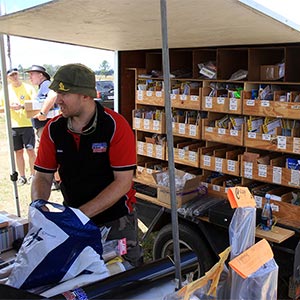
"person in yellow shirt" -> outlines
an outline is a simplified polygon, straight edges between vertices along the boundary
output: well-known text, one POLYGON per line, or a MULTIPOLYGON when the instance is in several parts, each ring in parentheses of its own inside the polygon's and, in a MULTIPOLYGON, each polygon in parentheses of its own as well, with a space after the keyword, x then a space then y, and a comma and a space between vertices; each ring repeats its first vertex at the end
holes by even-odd
MULTIPOLYGON (((20 186, 31 182, 34 174, 34 168, 33 168, 36 157, 35 148, 35 133, 30 119, 26 115, 24 108, 24 104, 25 100, 32 100, 37 96, 34 87, 21 81, 19 77, 18 69, 14 68, 7 71, 9 100, 10 106, 11 122, 13 142, 17 168, 20 176, 17 183, 20 186), (24 148, 26 150, 29 160, 30 177, 26 178, 25 169, 24 148)), ((0 106, 4 108, 4 98, 2 94, 0 106)))

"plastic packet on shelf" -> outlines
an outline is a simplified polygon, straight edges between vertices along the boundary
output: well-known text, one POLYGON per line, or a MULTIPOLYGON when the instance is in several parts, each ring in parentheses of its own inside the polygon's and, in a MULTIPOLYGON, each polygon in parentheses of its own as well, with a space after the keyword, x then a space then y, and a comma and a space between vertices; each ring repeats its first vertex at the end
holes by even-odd
POLYGON ((241 80, 247 78, 248 74, 248 71, 246 70, 241 69, 239 70, 234 73, 233 73, 229 79, 230 80, 241 80))
POLYGON ((103 253, 102 255, 104 262, 110 261, 110 260, 115 258, 126 254, 127 252, 127 247, 126 238, 122 238, 124 239, 117 240, 113 240, 107 241, 104 243, 103 244, 103 253))

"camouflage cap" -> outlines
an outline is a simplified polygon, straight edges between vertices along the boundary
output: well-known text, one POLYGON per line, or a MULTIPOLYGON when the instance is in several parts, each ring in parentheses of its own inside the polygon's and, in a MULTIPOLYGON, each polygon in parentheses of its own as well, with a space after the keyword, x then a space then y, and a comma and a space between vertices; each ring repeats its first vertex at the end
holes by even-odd
POLYGON ((70 93, 86 95, 95 98, 96 96, 95 79, 95 75, 93 71, 87 67, 82 64, 68 64, 61 67, 57 71, 54 76, 53 81, 49 87, 51 89, 59 93, 70 93))

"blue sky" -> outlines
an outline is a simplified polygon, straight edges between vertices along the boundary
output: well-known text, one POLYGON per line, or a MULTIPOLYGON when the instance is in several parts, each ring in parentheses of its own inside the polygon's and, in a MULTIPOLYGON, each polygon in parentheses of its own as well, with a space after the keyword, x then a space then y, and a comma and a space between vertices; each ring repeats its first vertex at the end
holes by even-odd
MULTIPOLYGON (((96 49, 76 46, 65 44, 49 42, 12 36, 10 37, 11 45, 11 53, 12 67, 16 67, 21 64, 25 68, 29 67, 33 64, 44 65, 44 64, 61 65, 69 63, 82 63, 95 70, 99 69, 99 66, 103 60, 107 60, 112 68, 114 67, 114 52, 110 51, 96 49), (26 47, 26 51, 24 51, 24 47, 26 47)), ((0 0, 2 13, 10 13, 37 5, 42 3, 49 2, 44 0, 0 0)), ((6 57, 7 66, 9 69, 9 61, 6 57)))

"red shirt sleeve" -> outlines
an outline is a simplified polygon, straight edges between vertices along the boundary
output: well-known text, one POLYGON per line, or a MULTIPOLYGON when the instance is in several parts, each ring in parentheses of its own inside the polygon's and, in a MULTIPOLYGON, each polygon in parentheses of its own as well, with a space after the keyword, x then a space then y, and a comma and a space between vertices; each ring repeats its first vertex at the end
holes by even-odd
POLYGON ((110 163, 113 169, 117 170, 118 169, 135 169, 136 165, 136 148, 135 137, 131 128, 129 124, 125 118, 121 115, 112 111, 108 113, 110 113, 115 121, 116 124, 115 131, 110 144, 109 154, 110 158, 110 163))
POLYGON ((49 127, 52 121, 51 121, 46 124, 46 125, 43 130, 42 136, 41 137, 36 160, 34 166, 36 170, 43 172, 54 172, 57 170, 58 164, 57 166, 56 155, 56 149, 55 145, 50 136, 50 134, 49 127))

